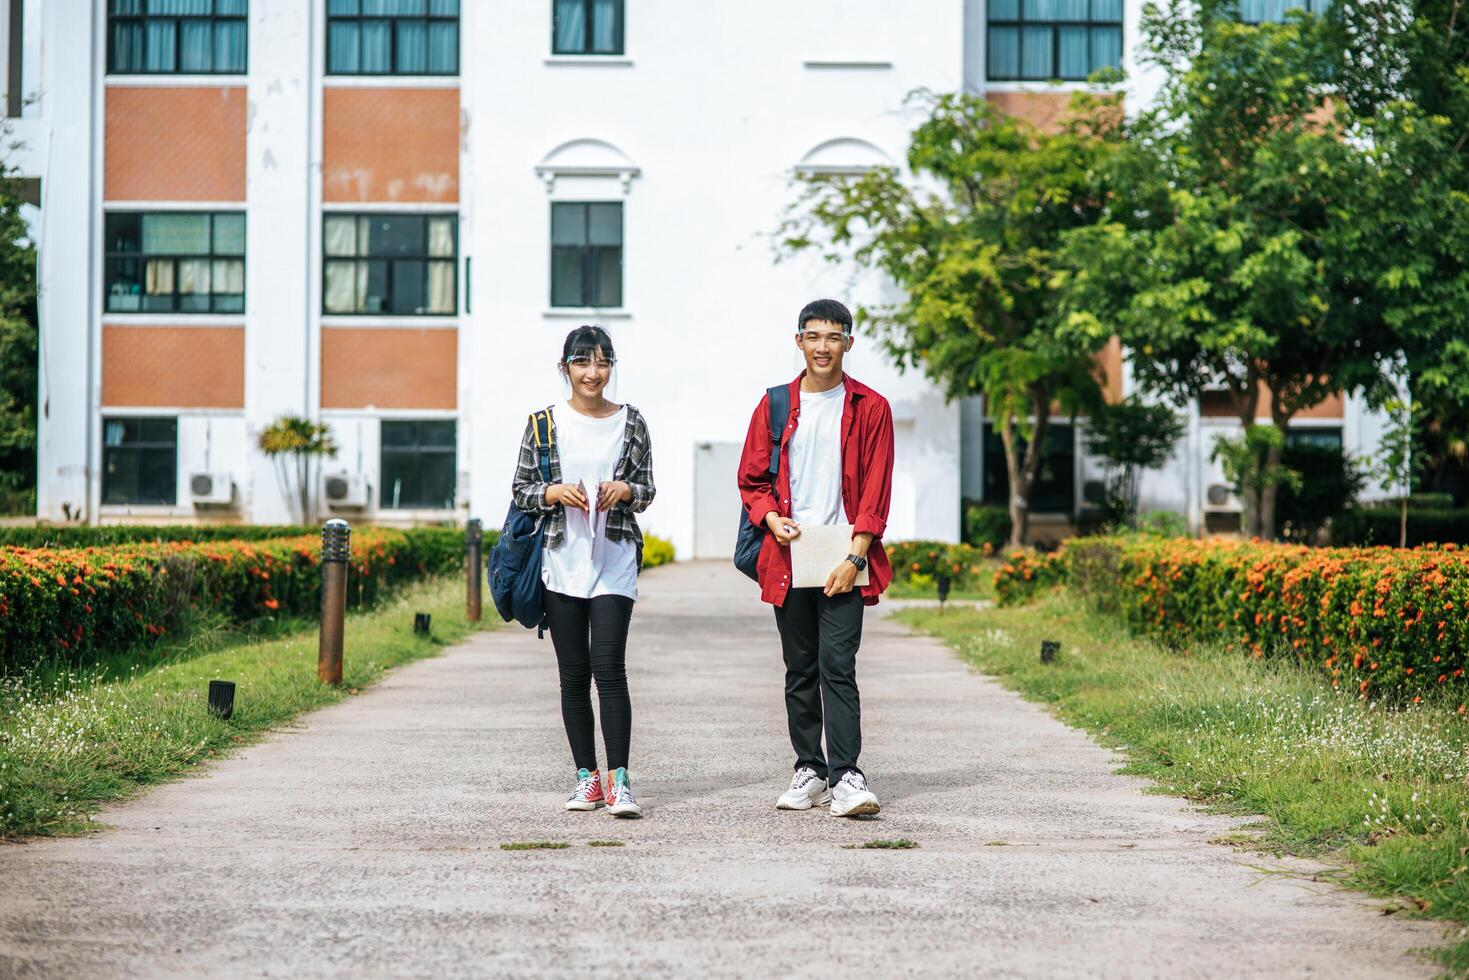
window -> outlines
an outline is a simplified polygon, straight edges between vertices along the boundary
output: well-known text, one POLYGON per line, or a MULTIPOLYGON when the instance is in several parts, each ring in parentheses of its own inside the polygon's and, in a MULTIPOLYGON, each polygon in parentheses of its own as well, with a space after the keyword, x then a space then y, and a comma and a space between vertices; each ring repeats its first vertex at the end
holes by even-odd
POLYGON ((107 312, 215 313, 239 313, 244 311, 245 245, 245 215, 239 213, 156 212, 114 212, 106 214, 105 307, 107 312))
POLYGON ((373 215, 329 214, 325 216, 324 311, 331 314, 446 315, 456 313, 457 266, 456 215, 377 214, 373 215))
POLYGON ((177 418, 142 417, 138 418, 108 418, 103 421, 103 474, 102 503, 107 504, 134 505, 174 505, 176 500, 177 456, 177 418))
POLYGON ((170 73, 237 74, 247 71, 247 0, 110 0, 108 26, 108 72, 119 74, 163 74, 170 73))
POLYGON ((327 0, 327 73, 341 75, 454 75, 458 73, 459 51, 459 0, 327 0))
POLYGON ((1305 10, 1314 14, 1323 14, 1330 8, 1331 0, 1240 0, 1240 19, 1246 23, 1275 22, 1280 23, 1285 21, 1287 12, 1291 10, 1305 10))
POLYGON ((1343 446, 1343 436, 1342 429, 1338 427, 1296 427, 1288 429, 1286 436, 1286 448, 1310 447, 1315 448, 1341 450, 1343 446))
POLYGON ((624 53, 624 0, 554 0, 553 55, 620 55, 624 53))
POLYGON ((622 305, 622 205, 618 203, 553 203, 552 208, 552 289, 551 306, 556 307, 618 307, 622 305))
POLYGON ((456 422, 452 420, 419 420, 395 421, 383 420, 381 424, 381 468, 380 507, 386 509, 453 509, 455 501, 456 452, 456 422))
MULTIPOLYGON (((1051 423, 1046 428, 1045 449, 1029 498, 1030 513, 1072 513, 1075 501, 1075 441, 1072 425, 1051 423)), ((986 421, 984 433, 983 478, 983 503, 1002 505, 1008 504, 1009 486, 1003 443, 993 424, 986 421)), ((1023 455, 1025 442, 1017 437, 1017 447, 1023 455)))
POLYGON ((1085 80, 1095 69, 1122 66, 1122 0, 988 0, 987 77, 991 80, 1085 80))

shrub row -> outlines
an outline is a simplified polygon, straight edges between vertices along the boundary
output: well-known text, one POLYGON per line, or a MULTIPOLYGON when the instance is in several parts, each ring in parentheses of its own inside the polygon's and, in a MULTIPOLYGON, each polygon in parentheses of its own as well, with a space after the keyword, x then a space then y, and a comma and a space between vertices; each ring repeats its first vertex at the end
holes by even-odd
MULTIPOLYGON (((0 674, 55 660, 80 663, 147 645, 187 620, 192 612, 211 611, 238 623, 278 615, 315 615, 319 607, 320 535, 248 541, 140 543, 69 549, 0 548, 0 674)), ((349 607, 367 606, 401 583, 463 567, 463 532, 455 528, 400 530, 368 528, 353 532, 348 595, 349 607)))
POLYGON ((980 503, 973 501, 965 501, 963 511, 964 541, 973 547, 982 548, 987 544, 993 549, 1003 548, 1009 538, 1012 527, 1012 521, 1007 507, 980 503))
POLYGON ((1056 551, 1044 554, 1026 550, 1011 551, 994 574, 993 581, 998 603, 1003 606, 1018 604, 1031 598, 1042 589, 1054 587, 1067 579, 1068 561, 1066 544, 1056 551))
POLYGON ((933 586, 938 574, 948 574, 952 589, 959 591, 975 589, 985 571, 982 559, 994 552, 991 546, 975 547, 968 544, 950 544, 945 542, 919 540, 883 544, 893 570, 895 583, 927 588, 933 586))
POLYGON ((1349 686, 1365 697, 1408 700, 1436 687, 1464 687, 1469 650, 1469 554, 1451 545, 1408 549, 1362 548, 1315 549, 1283 544, 1129 537, 1076 540, 1067 547, 1064 564, 1070 585, 1123 617, 1133 629, 1173 642, 1212 642, 1259 657, 1289 657, 1324 670, 1334 686, 1349 686))
POLYGON ((98 547, 131 543, 188 541, 197 542, 224 540, 252 541, 301 536, 319 533, 319 526, 218 524, 214 525, 59 525, 55 526, 39 525, 0 527, 0 545, 27 548, 98 547))
POLYGON ((673 562, 675 558, 675 550, 671 541, 652 535, 644 535, 643 568, 648 569, 673 562))

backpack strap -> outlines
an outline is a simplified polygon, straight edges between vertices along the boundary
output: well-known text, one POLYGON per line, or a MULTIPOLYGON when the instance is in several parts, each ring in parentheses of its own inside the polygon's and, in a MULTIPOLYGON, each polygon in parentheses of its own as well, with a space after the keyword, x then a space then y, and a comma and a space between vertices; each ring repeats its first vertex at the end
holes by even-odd
POLYGON ((543 482, 549 483, 551 479, 550 455, 551 449, 554 444, 554 422, 549 408, 531 415, 534 424, 535 432, 534 436, 539 459, 539 466, 543 482))
POLYGON ((768 389, 769 424, 772 443, 769 471, 773 481, 778 472, 780 455, 784 432, 789 417, 790 399, 788 385, 778 385, 768 389))

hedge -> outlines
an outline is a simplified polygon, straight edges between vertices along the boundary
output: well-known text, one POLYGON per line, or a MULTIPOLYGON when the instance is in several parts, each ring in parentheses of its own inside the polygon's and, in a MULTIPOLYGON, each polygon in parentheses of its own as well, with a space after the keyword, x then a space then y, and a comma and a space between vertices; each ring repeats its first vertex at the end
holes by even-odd
POLYGON ((951 587, 957 591, 972 590, 985 570, 982 559, 993 552, 993 548, 988 546, 977 548, 968 544, 952 544, 937 541, 918 540, 883 544, 897 584, 910 584, 926 587, 932 585, 937 575, 941 573, 950 575, 951 587))
MULTIPOLYGON (((1335 517, 1332 524, 1332 542, 1336 545, 1397 545, 1400 540, 1400 510, 1396 507, 1351 508, 1335 517)), ((1469 544, 1469 509, 1423 509, 1410 506, 1408 514, 1408 546, 1431 543, 1469 544)))
POLYGON ((318 534, 321 528, 314 526, 220 524, 216 525, 36 525, 0 527, 0 545, 26 548, 93 547, 148 542, 243 540, 253 541, 318 534))
POLYGON ((1334 686, 1350 686, 1363 697, 1418 701, 1428 689, 1443 687, 1463 692, 1469 652, 1469 554, 1452 545, 1412 549, 1360 548, 1317 549, 1286 544, 1125 537, 1076 540, 1067 547, 1062 565, 1071 586, 1104 608, 1119 613, 1133 629, 1175 644, 1183 641, 1215 643, 1259 657, 1287 657, 1323 670, 1334 686))
POLYGON ((966 501, 963 509, 964 541, 973 547, 982 548, 987 544, 993 549, 1003 548, 1009 538, 1012 527, 1012 521, 1007 507, 966 501))
MULTIPOLYGON (((315 615, 319 607, 320 535, 301 536, 260 541, 170 542, 63 549, 0 548, 0 675, 50 661, 84 663, 107 655, 144 647, 188 619, 190 613, 209 609, 239 623, 276 615, 315 615)), ((353 531, 347 603, 352 607, 369 605, 399 584, 462 567, 463 532, 457 528, 400 530, 369 528, 353 531)))
POLYGON ((1067 545, 1063 544, 1056 552, 1043 554, 1028 550, 1014 550, 1007 555, 1006 559, 994 573, 993 581, 998 603, 1003 606, 1017 604, 1031 598, 1041 589, 1053 587, 1066 580, 1068 569, 1067 545))
POLYGON ((675 550, 671 541, 652 535, 644 535, 643 568, 648 569, 673 562, 675 558, 675 550))

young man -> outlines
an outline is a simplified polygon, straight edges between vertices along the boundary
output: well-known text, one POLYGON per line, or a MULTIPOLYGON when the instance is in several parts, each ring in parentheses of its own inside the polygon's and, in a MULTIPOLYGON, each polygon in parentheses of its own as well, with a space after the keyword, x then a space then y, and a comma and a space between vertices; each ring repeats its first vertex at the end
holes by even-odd
POLYGON ((874 605, 893 576, 881 543, 889 508, 893 459, 893 431, 890 407, 881 395, 842 372, 843 357, 853 346, 853 317, 845 306, 833 300, 817 300, 802 309, 795 338, 807 367, 789 386, 789 415, 781 442, 778 472, 772 484, 769 467, 772 444, 767 394, 756 408, 746 437, 738 475, 739 490, 751 522, 768 528, 757 565, 763 600, 774 606, 786 667, 785 696, 789 731, 796 758, 791 788, 776 801, 779 809, 805 810, 829 802, 833 816, 877 814, 880 805, 857 765, 861 747, 860 704, 855 672, 864 605, 874 605), (805 525, 853 525, 850 553, 830 573, 824 588, 791 588, 791 544, 805 525), (853 590, 859 572, 869 570, 869 584, 853 590))

